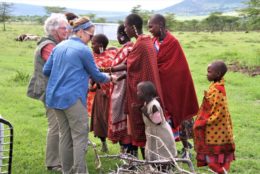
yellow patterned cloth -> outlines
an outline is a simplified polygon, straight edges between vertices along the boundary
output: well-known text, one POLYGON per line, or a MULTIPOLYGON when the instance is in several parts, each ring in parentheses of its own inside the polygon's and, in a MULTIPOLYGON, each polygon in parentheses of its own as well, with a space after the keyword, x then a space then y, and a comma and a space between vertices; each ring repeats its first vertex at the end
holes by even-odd
POLYGON ((224 86, 224 81, 223 78, 220 82, 212 83, 211 84, 209 88, 208 92, 205 92, 205 97, 206 99, 209 103, 211 107, 210 108, 210 116, 207 120, 206 129, 206 143, 209 144, 216 144, 218 145, 230 143, 234 143, 232 129, 232 123, 229 111, 228 112, 227 99, 226 94, 224 86))
POLYGON ((195 149, 197 153, 197 160, 199 156, 211 155, 228 154, 234 154, 235 146, 233 136, 233 132, 232 123, 229 111, 228 112, 227 99, 224 84, 224 79, 220 80, 222 81, 210 83, 209 90, 204 92, 204 98, 197 117, 193 127, 194 133, 194 141, 195 149))

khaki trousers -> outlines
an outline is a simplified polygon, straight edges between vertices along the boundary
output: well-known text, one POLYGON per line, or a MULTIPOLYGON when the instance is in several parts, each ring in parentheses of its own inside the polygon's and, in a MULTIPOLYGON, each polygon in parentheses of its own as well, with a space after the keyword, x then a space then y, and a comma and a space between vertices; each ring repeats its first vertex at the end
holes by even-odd
POLYGON ((58 123, 54 109, 47 108, 45 105, 46 110, 46 114, 48 121, 48 127, 46 143, 46 157, 45 162, 47 167, 59 166, 61 165, 59 155, 59 128, 58 123))
POLYGON ((87 148, 88 134, 89 130, 88 129, 88 118, 86 109, 79 99, 76 103, 67 109, 63 110, 55 109, 55 111, 58 121, 60 133, 61 134, 60 139, 60 151, 62 168, 64 174, 87 174, 88 172, 86 165, 85 157, 85 153, 87 148))

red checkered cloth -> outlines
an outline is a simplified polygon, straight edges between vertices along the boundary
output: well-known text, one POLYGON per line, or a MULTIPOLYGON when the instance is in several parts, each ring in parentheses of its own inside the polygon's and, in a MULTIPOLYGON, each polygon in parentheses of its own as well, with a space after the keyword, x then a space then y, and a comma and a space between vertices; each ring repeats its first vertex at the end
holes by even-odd
POLYGON ((137 84, 142 81, 149 81, 153 82, 158 92, 158 96, 162 99, 162 94, 160 80, 159 75, 156 55, 156 51, 153 45, 152 39, 148 36, 144 35, 140 35, 137 40, 132 50, 127 58, 127 83, 126 94, 127 98, 126 103, 126 112, 129 116, 129 123, 132 139, 132 144, 138 146, 145 146, 146 139, 145 136, 145 126, 142 118, 142 114, 139 108, 144 104, 138 100, 137 93, 137 84))
MULTIPOLYGON (((198 113, 198 104, 197 97, 195 91, 193 82, 187 61, 183 51, 177 39, 168 32, 167 32, 166 36, 162 43, 159 44, 159 51, 157 56, 158 60, 158 64, 159 72, 163 94, 163 98, 165 106, 166 113, 166 117, 171 117, 175 127, 179 126, 183 121, 191 118, 198 113)), ((157 38, 153 38, 153 42, 158 46, 156 39, 157 38)))

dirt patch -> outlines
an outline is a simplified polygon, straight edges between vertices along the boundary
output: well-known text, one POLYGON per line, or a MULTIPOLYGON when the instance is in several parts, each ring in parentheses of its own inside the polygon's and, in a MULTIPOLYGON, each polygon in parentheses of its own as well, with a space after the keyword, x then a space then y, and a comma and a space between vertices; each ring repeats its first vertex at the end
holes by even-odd
POLYGON ((260 66, 258 66, 250 67, 241 65, 239 62, 233 62, 229 64, 228 65, 228 70, 231 71, 236 72, 240 72, 246 74, 248 74, 250 76, 255 76, 260 75, 260 66))

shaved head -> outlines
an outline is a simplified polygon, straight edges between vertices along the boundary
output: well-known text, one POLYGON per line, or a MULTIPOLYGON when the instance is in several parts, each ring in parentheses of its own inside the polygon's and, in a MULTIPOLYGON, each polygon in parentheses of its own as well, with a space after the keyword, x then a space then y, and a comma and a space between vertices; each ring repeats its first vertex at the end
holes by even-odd
POLYGON ((154 15, 150 18, 150 22, 157 24, 164 28, 165 28, 166 24, 166 20, 164 16, 160 14, 156 14, 154 15))
POLYGON ((212 61, 211 65, 214 70, 219 73, 220 73, 221 77, 222 78, 225 74, 227 71, 227 67, 225 63, 223 62, 225 61, 218 60, 213 62, 212 61))

